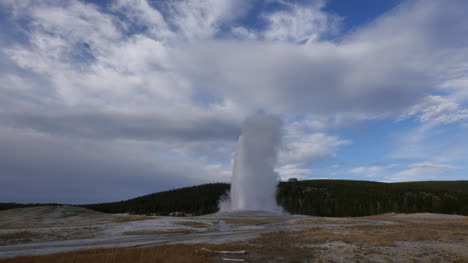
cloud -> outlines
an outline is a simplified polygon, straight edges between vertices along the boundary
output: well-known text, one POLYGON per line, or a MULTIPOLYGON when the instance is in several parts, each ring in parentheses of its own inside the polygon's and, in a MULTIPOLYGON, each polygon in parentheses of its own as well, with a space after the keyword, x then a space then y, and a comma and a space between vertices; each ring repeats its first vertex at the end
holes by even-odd
POLYGON ((349 170, 349 173, 357 175, 363 175, 381 181, 387 181, 391 182, 398 181, 414 181, 435 180, 440 179, 437 176, 449 171, 459 169, 458 167, 452 165, 429 162, 423 162, 404 164, 376 164, 365 166, 361 166, 355 167, 349 170))
POLYGON ((443 164, 437 164, 429 162, 424 162, 422 163, 417 163, 409 164, 407 169, 398 173, 391 177, 391 181, 409 181, 430 180, 435 179, 435 175, 442 173, 449 170, 457 169, 457 167, 451 165, 443 164))
POLYGON ((352 142, 321 132, 311 132, 310 129, 316 128, 316 122, 306 121, 302 122, 295 122, 289 123, 285 126, 284 139, 284 145, 279 153, 279 166, 278 171, 283 179, 292 177, 303 178, 310 174, 309 167, 315 162, 323 158, 334 156, 337 149, 342 146, 350 144, 352 142))
POLYGON ((310 171, 308 168, 304 168, 297 164, 289 164, 278 167, 276 170, 279 174, 282 180, 286 180, 291 178, 304 179, 310 176, 310 171))
POLYGON ((399 166, 398 164, 392 164, 384 165, 374 164, 376 165, 364 166, 360 166, 350 169, 349 172, 353 174, 364 175, 364 176, 376 178, 377 177, 383 177, 384 175, 383 173, 390 169, 392 169, 399 166))
POLYGON ((49 134, 73 137, 90 138, 104 140, 123 139, 153 141, 151 140, 202 141, 235 140, 239 133, 238 123, 224 119, 216 119, 216 116, 206 116, 206 118, 194 114, 190 114, 173 119, 163 115, 151 114, 133 114, 114 112, 90 111, 78 112, 74 111, 69 113, 63 112, 54 112, 46 114, 24 113, 0 113, 0 119, 4 124, 8 124, 12 127, 32 129, 38 132, 49 134))
POLYGON ((114 201, 168 189, 176 186, 188 186, 204 182, 210 182, 214 180, 227 181, 227 177, 219 167, 206 166, 202 163, 194 162, 181 156, 162 145, 115 140, 111 142, 86 139, 77 139, 71 140, 57 136, 51 136, 29 131, 1 128, 0 133, 0 166, 2 170, 0 199, 5 202, 54 202, 77 203, 114 201))
MULTIPOLYGON (((105 7, 79 1, 70 2, 55 0, 27 1, 5 0, 0 5, 8 29, 0 34, 0 139, 9 147, 0 149, 4 161, 0 166, 10 173, 3 185, 11 185, 33 178, 39 173, 42 181, 61 182, 53 186, 68 185, 66 178, 80 178, 80 174, 88 174, 100 186, 105 185, 109 174, 119 175, 122 182, 121 187, 134 179, 135 188, 145 192, 150 191, 147 182, 162 184, 158 189, 209 180, 225 180, 228 171, 234 142, 239 132, 239 124, 246 116, 260 108, 280 115, 286 120, 285 145, 280 154, 280 170, 283 176, 304 177, 317 160, 334 156, 339 148, 352 143, 345 135, 332 134, 336 130, 357 121, 379 118, 418 118, 423 128, 414 132, 414 145, 424 140, 424 125, 431 123, 445 124, 466 122, 466 74, 468 22, 465 13, 468 6, 466 1, 408 1, 374 21, 338 38, 332 38, 339 30, 340 18, 324 11, 325 0, 293 5, 283 1, 268 1, 263 4, 246 1, 222 0, 139 1, 118 0, 105 7), (187 171, 194 171, 189 180, 173 178, 184 178, 187 171), (14 161, 22 164, 14 167, 7 166, 14 161), (71 173, 61 163, 74 167, 71 173), (159 175, 149 181, 150 173, 159 175), (16 151, 14 160, 8 154, 16 151), (142 162, 149 159, 149 166, 142 162)), ((78 190, 61 192, 75 195, 76 200, 84 200, 78 190)), ((100 200, 101 196, 89 192, 87 196, 100 200)), ((44 183, 44 193, 54 188, 44 183)), ((455 151, 452 155, 465 156, 463 151, 455 151)), ((75 182, 83 189, 86 184, 75 182)), ((121 193, 138 194, 129 190, 121 193)))
POLYGON ((455 162, 465 163, 468 150, 464 142, 468 140, 468 135, 464 130, 463 124, 465 120, 461 116, 460 111, 457 107, 450 111, 438 110, 444 108, 435 106, 433 111, 428 110, 424 112, 428 118, 421 122, 415 127, 411 127, 399 132, 395 133, 393 147, 388 157, 400 159, 427 160, 438 163, 455 162))
POLYGON ((112 3, 111 9, 122 17, 125 21, 122 25, 126 31, 131 31, 132 27, 142 28, 141 30, 153 38, 159 40, 176 38, 178 36, 170 29, 170 25, 166 21, 162 13, 158 10, 152 7, 148 1, 144 0, 131 1, 127 0, 117 0, 112 3))
MULTIPOLYGON (((445 65, 459 66, 465 49, 452 45, 452 41, 467 42, 458 35, 467 28, 461 23, 454 23, 442 43, 438 36, 440 32, 432 28, 434 20, 451 21, 464 21, 460 12, 453 12, 454 6, 462 3, 440 5, 433 1, 413 1, 349 35, 342 42, 312 41, 300 46, 296 40, 283 37, 280 43, 267 38, 254 41, 219 39, 215 34, 226 24, 243 15, 229 12, 236 4, 231 1, 219 1, 215 4, 209 1, 173 1, 160 10, 143 0, 130 7, 126 1, 119 1, 113 5, 113 11, 126 16, 126 20, 118 21, 119 16, 101 12, 94 5, 77 2, 52 8, 43 3, 22 10, 17 8, 20 17, 30 19, 29 38, 31 46, 18 45, 5 50, 9 57, 16 64, 40 74, 47 73, 47 79, 55 91, 56 101, 64 106, 89 105, 113 108, 143 108, 158 112, 162 107, 171 108, 175 105, 184 105, 188 108, 196 107, 210 112, 212 104, 232 103, 238 109, 244 109, 243 115, 261 108, 284 114, 357 114, 370 118, 385 116, 394 112, 400 112, 426 98, 428 91, 435 88, 433 74, 449 74, 441 68, 427 68, 432 62, 430 54, 446 54, 437 63, 445 65), (135 24, 150 28, 142 33, 128 35, 128 30, 135 24), (386 34, 397 30, 401 33, 398 38, 386 34), (252 71, 256 73, 254 78, 249 77, 252 71), (81 23, 70 24, 73 19, 81 23), (186 42, 186 38, 199 40, 186 42), (427 45, 434 42, 438 45, 427 45)), ((333 16, 321 11, 323 3, 319 2, 307 6, 283 4, 288 7, 283 12, 293 17, 297 13, 310 12, 321 19, 327 20, 333 16)), ((330 32, 320 23, 313 22, 306 31, 330 32)), ((247 32, 259 35, 266 34, 271 28, 267 27, 263 30, 242 26, 247 32)), ((294 31, 289 23, 274 26, 289 33, 294 31)), ((273 18, 278 12, 265 13, 273 18)), ((314 35, 309 32, 298 35, 314 35)))
POLYGON ((188 40, 199 39, 206 39, 212 37, 221 30, 222 26, 223 25, 231 21, 245 12, 249 6, 246 1, 218 0, 213 0, 191 1, 184 0, 182 1, 175 1, 169 4, 168 13, 168 20, 177 28, 177 32, 182 35, 188 40))
POLYGON ((452 100, 448 98, 434 95, 426 97, 422 102, 413 106, 401 116, 401 120, 402 119, 410 117, 415 116, 422 122, 430 122, 434 124, 448 124, 456 122, 462 122, 468 120, 468 109, 462 109, 459 104, 452 100))
POLYGON ((285 143, 284 148, 279 155, 280 163, 284 164, 291 163, 297 163, 303 165, 309 165, 316 160, 328 156, 332 156, 334 151, 340 146, 349 144, 349 141, 341 139, 338 137, 325 134, 326 133, 318 132, 314 133, 306 132, 300 123, 292 123, 287 126, 284 138, 285 143))
POLYGON ((340 18, 334 15, 326 13, 321 10, 325 5, 325 1, 313 1, 306 5, 293 4, 285 1, 279 1, 284 8, 276 12, 265 14, 263 17, 267 23, 266 29, 260 35, 266 40, 291 42, 301 44, 308 44, 319 39, 324 35, 330 35, 336 32, 340 21, 340 18))
POLYGON ((220 96, 228 96, 250 107, 271 108, 275 111, 292 113, 309 112, 325 114, 348 113, 357 113, 366 114, 370 118, 397 114, 424 99, 428 93, 438 88, 438 78, 450 78, 449 68, 462 67, 466 58, 464 45, 468 40, 459 35, 467 30, 466 23, 461 23, 465 18, 461 12, 454 12, 455 8, 467 5, 459 1, 443 4, 436 1, 412 1, 367 26, 350 34, 340 42, 320 41, 298 46, 294 41, 287 42, 245 41, 207 41, 200 44, 186 47, 185 52, 179 53, 177 61, 183 74, 194 81, 194 86, 201 86, 220 96), (434 27, 438 20, 452 30, 443 33, 445 38, 440 37, 440 25, 434 27), (255 71, 255 78, 247 77, 255 71), (437 67, 429 67, 434 64, 441 65, 437 67), (203 68, 198 67, 201 63, 205 64, 203 68), (399 32, 397 36, 390 32, 399 32), (454 41, 461 45, 453 45, 454 41))

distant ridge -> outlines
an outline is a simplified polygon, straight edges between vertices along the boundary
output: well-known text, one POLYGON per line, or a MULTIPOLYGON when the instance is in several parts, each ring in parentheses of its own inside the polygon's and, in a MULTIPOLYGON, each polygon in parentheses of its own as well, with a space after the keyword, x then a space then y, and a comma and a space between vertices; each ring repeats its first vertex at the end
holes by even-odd
MULTIPOLYGON (((449 214, 468 215, 468 181, 439 181, 388 183, 365 181, 339 180, 307 180, 294 182, 281 182, 278 187, 277 201, 288 213, 321 216, 362 216, 392 212, 401 213, 424 213, 422 212, 449 214)), ((173 212, 183 212, 179 214, 203 215, 217 212, 217 205, 219 198, 229 190, 229 184, 223 183, 216 183, 183 188, 151 194, 124 201, 107 203, 82 205, 79 206, 102 212, 113 213, 148 214, 168 215, 173 212)), ((18 207, 38 206, 42 204, 30 204, 0 203, 0 210, 18 207)))

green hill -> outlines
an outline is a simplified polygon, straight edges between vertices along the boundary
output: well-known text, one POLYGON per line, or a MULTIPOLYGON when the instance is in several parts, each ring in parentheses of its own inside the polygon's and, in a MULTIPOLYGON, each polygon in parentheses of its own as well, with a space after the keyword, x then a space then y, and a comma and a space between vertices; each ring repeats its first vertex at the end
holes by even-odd
MULTIPOLYGON (((468 181, 435 181, 421 182, 387 183, 364 181, 336 180, 307 180, 294 182, 281 182, 278 187, 278 193, 277 197, 278 203, 291 213, 321 216, 361 216, 391 212, 405 213, 426 212, 468 215, 468 181)), ((151 214, 166 215, 172 212, 183 212, 198 215, 213 213, 217 211, 217 205, 219 198, 229 190, 229 184, 221 183, 207 184, 156 193, 124 201, 108 203, 81 205, 83 207, 103 212, 112 213, 151 214)), ((0 209, 11 208, 16 205, 8 204, 0 204, 0 209)))
POLYGON ((124 201, 110 203, 83 205, 83 207, 103 212, 112 213, 152 214, 167 215, 172 212, 183 212, 198 215, 213 213, 217 211, 217 205, 219 198, 229 190, 229 184, 223 183, 216 183, 214 184, 208 184, 155 193, 124 201))
POLYGON ((408 213, 426 212, 452 214, 468 215, 468 181, 434 181, 420 182, 386 183, 363 181, 333 180, 309 180, 296 182, 280 183, 278 194, 278 201, 289 213, 324 216, 361 216, 385 213, 389 212, 408 213))

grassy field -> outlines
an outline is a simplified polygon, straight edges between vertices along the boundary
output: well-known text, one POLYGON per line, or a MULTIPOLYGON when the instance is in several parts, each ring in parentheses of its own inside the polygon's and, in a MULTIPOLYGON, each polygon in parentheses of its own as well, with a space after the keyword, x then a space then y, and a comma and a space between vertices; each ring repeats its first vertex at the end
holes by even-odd
MULTIPOLYGON (((209 244, 187 244, 165 245, 143 248, 122 248, 94 249, 39 256, 24 256, 8 259, 0 260, 0 263, 92 263, 96 262, 121 263, 133 262, 137 263, 156 262, 226 262, 226 258, 230 259, 245 260, 243 262, 401 262, 468 262, 468 252, 466 248, 468 241, 468 221, 466 217, 435 216, 414 214, 416 215, 384 215, 346 219, 323 218, 287 219, 283 225, 295 225, 297 230, 289 231, 283 230, 265 233, 256 238, 244 241, 217 245, 209 244), (381 224, 373 224, 374 221, 381 224)), ((229 223, 253 226, 268 223, 263 219, 253 219, 235 220, 229 223)), ((184 232, 177 232, 171 234, 182 235, 189 234, 184 232)))
POLYGON ((166 246, 159 246, 147 248, 122 248, 100 249, 96 249, 62 253, 40 256, 26 256, 3 260, 0 260, 3 263, 91 263, 116 263, 120 262, 125 263, 152 263, 156 262, 165 263, 172 263, 176 262, 185 263, 194 263, 211 262, 210 255, 201 248, 207 248, 217 250, 223 250, 237 248, 237 246, 231 245, 170 245, 166 246))

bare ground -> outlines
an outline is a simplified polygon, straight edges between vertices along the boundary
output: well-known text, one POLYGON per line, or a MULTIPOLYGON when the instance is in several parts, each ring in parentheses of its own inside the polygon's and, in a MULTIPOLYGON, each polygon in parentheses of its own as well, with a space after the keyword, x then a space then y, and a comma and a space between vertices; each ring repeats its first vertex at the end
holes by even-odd
POLYGON ((177 262, 468 262, 468 217, 436 214, 387 214, 369 217, 349 218, 331 218, 279 215, 260 212, 221 213, 202 217, 187 217, 183 218, 134 216, 126 215, 110 215, 73 207, 34 207, 36 208, 16 209, 0 212, 0 262, 16 263, 21 262, 177 262))

